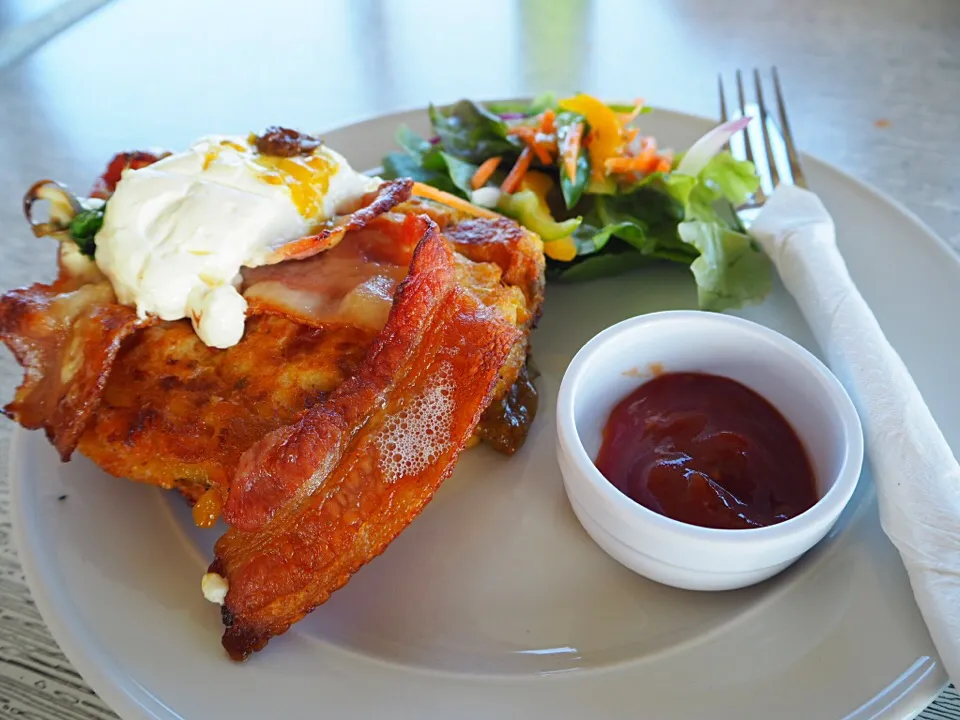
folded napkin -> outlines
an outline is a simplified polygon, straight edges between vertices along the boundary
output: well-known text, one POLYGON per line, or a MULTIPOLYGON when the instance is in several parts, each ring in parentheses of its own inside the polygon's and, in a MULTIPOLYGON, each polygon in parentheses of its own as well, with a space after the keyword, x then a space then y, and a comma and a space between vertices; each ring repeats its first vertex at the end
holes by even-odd
POLYGON ((951 679, 960 684, 960 467, 902 360, 888 342, 871 311, 854 284, 836 245, 834 223, 816 194, 794 186, 780 186, 762 209, 749 230, 773 261, 785 285, 798 304, 825 355, 826 361, 853 399, 862 420, 867 450, 872 466, 883 530, 898 550, 909 575, 914 595, 935 645, 951 679))

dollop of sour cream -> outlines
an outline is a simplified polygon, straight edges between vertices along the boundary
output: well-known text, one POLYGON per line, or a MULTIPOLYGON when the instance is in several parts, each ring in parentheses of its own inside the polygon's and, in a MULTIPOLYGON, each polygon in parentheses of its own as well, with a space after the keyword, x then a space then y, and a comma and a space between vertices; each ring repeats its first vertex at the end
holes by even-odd
POLYGON ((139 316, 155 315, 164 320, 190 318, 200 339, 210 347, 225 348, 237 344, 243 335, 247 304, 239 291, 241 267, 262 266, 271 252, 313 231, 318 226, 336 216, 338 209, 375 189, 381 181, 354 171, 341 155, 322 145, 310 154, 292 157, 262 156, 246 137, 210 136, 197 141, 185 152, 173 154, 145 168, 125 171, 107 205, 103 225, 96 237, 96 263, 112 284, 120 303, 136 307, 139 316))
POLYGON ((202 593, 207 601, 220 605, 224 604, 226 595, 229 590, 229 582, 217 573, 207 573, 202 577, 201 584, 202 593))

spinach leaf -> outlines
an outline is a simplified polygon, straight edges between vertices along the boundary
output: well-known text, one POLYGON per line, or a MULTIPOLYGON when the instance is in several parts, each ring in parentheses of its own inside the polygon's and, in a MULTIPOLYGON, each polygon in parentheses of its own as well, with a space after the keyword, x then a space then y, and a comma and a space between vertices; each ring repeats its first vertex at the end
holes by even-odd
POLYGON ((519 141, 515 142, 508 138, 506 124, 494 114, 469 100, 462 100, 444 111, 432 105, 429 109, 430 119, 434 130, 441 139, 444 151, 460 159, 477 164, 493 156, 508 154, 515 156, 519 153, 519 141))
POLYGON ((597 215, 603 224, 599 234, 603 239, 603 244, 613 235, 625 241, 643 254, 648 254, 655 248, 655 243, 648 235, 648 225, 627 205, 632 199, 625 196, 621 198, 614 196, 598 196, 595 205, 597 215))
POLYGON ((432 145, 426 140, 421 137, 406 125, 403 124, 398 127, 395 137, 396 142, 409 154, 419 158, 425 153, 432 149, 432 145))
POLYGON ((105 209, 105 205, 96 209, 84 210, 76 214, 71 220, 68 227, 68 233, 83 254, 93 260, 95 253, 95 236, 102 227, 105 209))
POLYGON ((442 144, 433 144, 422 138, 404 124, 397 131, 396 140, 406 153, 390 153, 383 160, 384 174, 389 180, 398 177, 409 177, 464 197, 469 198, 471 190, 470 182, 477 166, 456 157, 444 151, 442 144))
POLYGON ((472 191, 471 181, 478 167, 473 164, 460 159, 446 152, 440 151, 439 154, 449 175, 450 180, 461 192, 464 196, 469 199, 472 191))
POLYGON ((566 282, 580 282, 619 275, 647 264, 653 260, 638 253, 637 252, 614 252, 598 254, 584 258, 566 268, 559 269, 553 273, 554 278, 566 282))
POLYGON ((646 189, 628 195, 598 196, 595 201, 594 214, 599 221, 600 230, 594 240, 601 248, 610 237, 617 237, 644 254, 689 263, 697 254, 678 237, 676 227, 682 216, 676 204, 668 197, 661 193, 646 189))
POLYGON ((383 171, 382 176, 386 179, 394 179, 404 177, 408 177, 416 181, 430 185, 444 191, 459 195, 461 194, 460 190, 451 180, 445 171, 432 170, 425 167, 413 156, 403 152, 394 152, 386 155, 383 160, 383 171))
POLYGON ((400 146, 425 169, 440 172, 446 170, 446 164, 441 155, 442 151, 440 145, 434 145, 422 138, 405 125, 401 125, 398 129, 395 139, 400 146))

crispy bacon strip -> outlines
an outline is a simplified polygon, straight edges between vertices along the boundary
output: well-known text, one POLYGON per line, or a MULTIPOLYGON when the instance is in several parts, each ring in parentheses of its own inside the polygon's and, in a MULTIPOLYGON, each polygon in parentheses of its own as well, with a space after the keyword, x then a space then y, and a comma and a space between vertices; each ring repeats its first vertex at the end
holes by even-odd
POLYGON ((431 221, 411 216, 407 231, 423 233, 407 277, 399 288, 389 318, 358 373, 292 425, 277 431, 247 450, 232 486, 224 514, 234 527, 218 541, 210 570, 226 577, 231 585, 223 609, 225 649, 237 661, 264 647, 271 637, 282 633, 344 585, 361 566, 379 554, 418 515, 450 472, 485 408, 502 367, 522 332, 458 284, 453 254, 431 221))
MULTIPOLYGON (((101 397, 115 359, 123 341, 138 330, 155 323, 156 319, 138 319, 134 310, 118 304, 108 281, 81 284, 85 278, 71 276, 61 268, 61 277, 52 285, 37 284, 29 288, 10 291, 0 298, 0 339, 9 347, 25 370, 24 380, 13 401, 3 409, 4 414, 30 429, 43 428, 65 462, 69 459, 101 404, 101 397)), ((335 245, 347 231, 360 228, 410 197, 411 181, 403 180, 382 184, 376 193, 363 198, 369 204, 343 219, 342 224, 327 231, 325 235, 302 239, 276 251, 285 254, 297 245, 301 248, 290 257, 305 257, 335 245)), ((105 175, 111 181, 126 167, 142 167, 158 159, 149 153, 118 154, 105 175)))
POLYGON ((24 381, 16 393, 14 400, 3 409, 4 414, 30 429, 43 428, 64 461, 69 459, 83 432, 97 411, 110 369, 124 339, 150 321, 138 319, 132 309, 117 304, 109 282, 101 282, 62 292, 57 285, 38 284, 28 288, 10 291, 0 299, 0 337, 25 369, 24 381))
POLYGON ((336 247, 303 260, 244 269, 244 296, 248 304, 250 314, 278 314, 303 323, 320 326, 338 323, 379 331, 386 322, 396 288, 407 272, 418 238, 407 239, 403 231, 405 215, 388 213, 379 217, 365 228, 353 231, 336 247))
POLYGON ((332 226, 312 235, 303 237, 278 248, 268 255, 266 264, 273 264, 289 260, 304 259, 336 246, 347 232, 363 228, 375 218, 389 211, 397 205, 409 199, 412 191, 413 181, 408 179, 398 179, 381 184, 371 198, 369 193, 362 201, 363 207, 348 215, 343 216, 332 226))

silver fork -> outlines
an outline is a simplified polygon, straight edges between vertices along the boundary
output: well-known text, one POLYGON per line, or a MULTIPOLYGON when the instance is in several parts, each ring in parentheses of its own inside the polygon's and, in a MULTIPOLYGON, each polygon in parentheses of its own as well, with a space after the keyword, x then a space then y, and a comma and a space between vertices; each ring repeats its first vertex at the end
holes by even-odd
MULTIPOLYGON (((751 116, 759 122, 752 122, 743 131, 743 148, 734 150, 731 145, 731 152, 740 159, 745 159, 753 162, 761 179, 761 186, 748 203, 738 208, 738 213, 746 220, 752 220, 758 210, 766 201, 772 191, 780 184, 793 184, 806 188, 806 182, 787 116, 783 94, 777 70, 773 66, 771 74, 779 120, 778 126, 767 109, 761 75, 757 69, 753 70, 755 104, 748 103, 741 71, 737 70, 735 77, 738 105, 733 117, 751 116), (774 148, 782 143, 785 153, 777 153, 774 148), (760 125, 751 133, 751 126, 760 125)), ((729 121, 723 78, 720 74, 718 82, 721 122, 729 121)))

